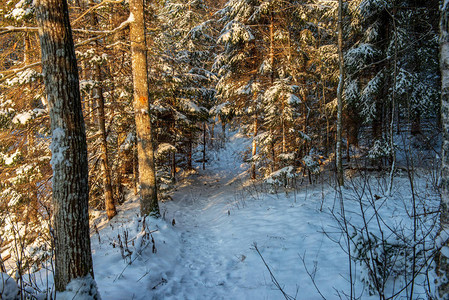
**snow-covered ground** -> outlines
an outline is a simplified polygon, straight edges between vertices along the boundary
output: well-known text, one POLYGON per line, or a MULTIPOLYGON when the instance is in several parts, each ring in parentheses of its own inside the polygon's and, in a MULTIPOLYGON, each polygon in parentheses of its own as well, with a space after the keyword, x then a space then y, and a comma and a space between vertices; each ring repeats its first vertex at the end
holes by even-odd
MULTIPOLYGON (((302 183, 297 190, 281 191, 272 195, 264 183, 248 180, 248 166, 242 162, 242 153, 249 144, 248 140, 234 132, 223 150, 210 153, 210 163, 204 171, 199 168, 189 174, 184 174, 171 195, 171 199, 160 204, 163 218, 142 220, 139 216, 139 203, 136 196, 130 195, 127 201, 118 208, 119 214, 108 223, 104 212, 94 212, 92 221, 92 246, 95 277, 102 299, 113 300, 142 299, 348 299, 351 289, 346 237, 343 233, 339 192, 334 189, 328 172, 323 172, 313 185, 302 183)), ((399 292, 405 280, 410 281, 413 234, 413 201, 416 208, 416 241, 425 236, 425 248, 432 249, 438 198, 432 187, 437 179, 436 173, 415 172, 413 180, 416 197, 412 197, 409 178, 403 170, 395 176, 393 194, 387 196, 388 174, 382 177, 373 173, 348 175, 345 188, 341 190, 350 235, 361 230, 366 238, 366 230, 380 237, 382 233, 386 244, 380 241, 363 255, 382 262, 382 245, 392 253, 387 269, 390 273, 385 288, 387 296, 399 292), (397 250, 400 243, 409 245, 408 249, 397 250), (373 204, 378 212, 374 214, 373 204)), ((371 295, 363 280, 369 277, 367 269, 352 260, 352 277, 354 297, 361 299, 379 299, 379 295, 371 295)), ((413 299, 426 299, 427 288, 433 293, 433 278, 420 275, 416 279, 413 292, 413 299)), ((41 274, 36 283, 42 287, 51 286, 51 274, 41 274)), ((417 262, 429 259, 430 252, 420 252, 422 242, 417 242, 417 262)), ((364 253, 366 241, 359 240, 358 249, 351 243, 351 253, 364 253)), ((410 285, 396 299, 408 299, 411 292, 410 285)))
MULTIPOLYGON (((215 158, 205 171, 199 170, 181 180, 171 196, 172 200, 161 203, 161 212, 165 218, 159 220, 147 219, 144 232, 136 197, 132 197, 119 208, 119 214, 109 223, 102 217, 96 218, 98 233, 93 232, 92 241, 95 276, 102 299, 285 299, 284 294, 274 284, 269 271, 256 250, 255 245, 282 289, 287 294, 298 299, 336 299, 350 293, 348 255, 335 241, 346 242, 336 219, 340 216, 339 196, 337 192, 321 178, 322 183, 313 186, 307 185, 295 192, 272 194, 262 192, 262 185, 251 183, 247 177, 248 166, 242 163, 240 154, 248 142, 235 133, 225 148, 214 154, 215 158)), ((394 240, 395 235, 387 232, 387 225, 392 228, 400 225, 405 234, 409 236, 411 220, 410 216, 412 200, 408 178, 403 174, 395 179, 395 191, 391 197, 385 196, 382 190, 387 185, 382 178, 366 178, 370 184, 361 197, 368 200, 374 199, 383 217, 382 224, 388 239, 394 240)), ((363 177, 357 177, 342 191, 349 222, 357 227, 363 227, 358 198, 354 188, 361 192, 364 182, 363 177)), ((438 205, 437 196, 431 193, 430 183, 423 177, 415 180, 417 195, 415 201, 429 212, 438 205)), ((363 274, 359 265, 353 262, 356 296, 363 294, 362 299, 378 299, 378 295, 372 297, 360 281, 363 274)), ((425 297, 424 277, 419 277, 414 296, 425 297)), ((378 232, 378 224, 371 219, 369 226, 373 232, 378 232)), ((372 215, 372 209, 364 208, 369 220, 372 215)), ((391 279, 387 291, 392 292, 394 283, 391 279)), ((397 292, 399 279, 395 284, 397 292)))

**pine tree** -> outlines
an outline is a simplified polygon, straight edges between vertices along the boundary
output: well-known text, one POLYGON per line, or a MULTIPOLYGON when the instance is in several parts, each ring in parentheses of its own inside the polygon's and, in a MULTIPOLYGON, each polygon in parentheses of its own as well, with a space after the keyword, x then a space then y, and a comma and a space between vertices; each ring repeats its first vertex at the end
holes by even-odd
POLYGON ((348 38, 354 45, 345 52, 345 61, 348 73, 348 77, 345 87, 345 97, 347 110, 357 113, 365 124, 370 125, 372 141, 370 153, 370 157, 379 159, 386 158, 394 162, 394 151, 391 147, 390 124, 395 123, 399 128, 401 120, 405 120, 411 127, 411 133, 416 134, 420 132, 420 118, 425 117, 436 117, 431 113, 437 111, 439 94, 437 83, 438 73, 436 56, 437 46, 435 37, 437 29, 431 16, 435 15, 436 0, 423 3, 406 0, 387 1, 371 0, 352 1, 349 6, 350 12, 353 16, 351 24, 352 30, 348 38))
POLYGON ((160 167, 166 170, 169 162, 171 171, 162 173, 170 174, 171 180, 175 179, 176 166, 181 157, 185 162, 185 167, 192 169, 192 157, 199 135, 203 130, 203 126, 209 117, 208 111, 214 98, 215 92, 213 83, 216 78, 215 74, 210 71, 210 64, 214 40, 212 36, 212 29, 207 19, 209 7, 202 1, 194 0, 192 1, 167 1, 158 9, 160 17, 156 21, 160 30, 155 36, 153 48, 154 55, 151 64, 154 71, 151 76, 152 90, 159 111, 156 115, 156 122, 160 129, 157 133, 157 139, 161 146, 161 150, 169 144, 174 151, 164 153, 159 157, 160 167))
POLYGON ((223 27, 218 42, 224 46, 223 50, 217 57, 214 65, 220 77, 217 87, 218 97, 228 106, 228 110, 245 125, 247 132, 252 135, 253 141, 251 153, 251 177, 256 178, 256 164, 261 164, 266 175, 283 166, 283 162, 278 160, 278 156, 298 151, 298 141, 306 139, 304 123, 298 124, 298 116, 304 114, 306 104, 304 97, 307 89, 305 81, 306 74, 303 48, 299 47, 304 28, 302 14, 307 12, 307 6, 280 1, 252 1, 237 0, 229 1, 219 13, 223 27))

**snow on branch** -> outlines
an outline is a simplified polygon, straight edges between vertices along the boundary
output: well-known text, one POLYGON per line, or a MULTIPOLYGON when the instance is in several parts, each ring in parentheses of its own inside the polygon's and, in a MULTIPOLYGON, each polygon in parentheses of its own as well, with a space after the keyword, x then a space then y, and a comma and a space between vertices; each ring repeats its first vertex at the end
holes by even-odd
POLYGON ((5 70, 7 71, 0 72, 0 84, 10 79, 15 76, 15 75, 31 68, 33 68, 41 65, 41 64, 40 60, 39 62, 33 63, 20 68, 5 70), (2 75, 5 77, 1 77, 2 75))

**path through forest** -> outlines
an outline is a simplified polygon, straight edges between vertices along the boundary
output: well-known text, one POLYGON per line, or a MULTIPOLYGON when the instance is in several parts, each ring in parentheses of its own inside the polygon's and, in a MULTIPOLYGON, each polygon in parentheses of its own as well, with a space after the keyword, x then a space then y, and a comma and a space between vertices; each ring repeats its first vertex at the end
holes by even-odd
MULTIPOLYGON (((324 250, 326 244, 330 244, 327 257, 322 258, 324 270, 343 265, 341 261, 331 261, 333 254, 341 251, 320 232, 325 223, 332 222, 316 216, 320 201, 329 194, 332 198, 333 192, 326 191, 325 195, 316 191, 287 195, 283 194, 273 195, 262 193, 247 180, 248 165, 242 164, 242 152, 246 146, 242 144, 246 140, 235 135, 222 151, 216 152, 215 163, 207 168, 187 177, 172 195, 173 200, 162 203, 161 208, 167 222, 175 219, 175 230, 179 231, 181 240, 180 251, 173 268, 163 283, 154 290, 154 299, 282 299, 284 295, 273 285, 270 275, 253 246, 256 243, 282 286, 290 295, 295 296, 297 292, 308 294, 307 299, 317 299, 321 298, 311 284, 310 278, 304 270, 299 255, 304 256, 312 271, 317 258, 324 250)), ((335 294, 328 282, 331 278, 337 284, 344 285, 344 278, 337 278, 333 272, 323 272, 320 280, 328 283, 322 288, 335 294)))
POLYGON ((161 209, 167 221, 174 221, 176 229, 180 231, 181 251, 172 275, 174 280, 166 282, 166 287, 154 290, 159 299, 228 299, 233 290, 245 288, 245 282, 242 278, 241 264, 245 256, 236 256, 230 248, 234 246, 234 242, 228 242, 226 238, 230 233, 222 231, 229 229, 230 216, 231 212, 239 203, 244 206, 244 199, 238 199, 242 194, 238 192, 242 188, 240 179, 245 175, 240 173, 239 150, 231 147, 235 144, 230 144, 226 150, 219 153, 218 162, 219 163, 191 175, 182 182, 172 196, 173 200, 162 204, 161 209))

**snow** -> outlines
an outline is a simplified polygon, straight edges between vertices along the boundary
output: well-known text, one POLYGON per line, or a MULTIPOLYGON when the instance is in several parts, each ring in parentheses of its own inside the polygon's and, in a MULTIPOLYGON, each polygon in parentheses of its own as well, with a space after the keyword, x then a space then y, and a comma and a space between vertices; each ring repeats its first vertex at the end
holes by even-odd
MULTIPOLYGON (((96 211, 91 214, 91 236, 95 278, 101 298, 110 300, 137 299, 285 299, 272 281, 270 273, 255 249, 255 245, 285 293, 299 299, 322 299, 320 293, 327 299, 338 299, 340 294, 350 292, 348 255, 342 247, 346 238, 342 231, 338 195, 327 175, 316 177, 321 183, 314 185, 302 185, 300 189, 279 190, 274 194, 267 193, 266 184, 249 180, 249 164, 243 163, 243 154, 252 141, 240 133, 227 134, 229 140, 224 149, 209 153, 210 157, 206 170, 197 169, 193 172, 179 173, 180 180, 170 195, 172 200, 160 202, 162 219, 140 218, 138 197, 130 194, 124 204, 118 207, 118 215, 108 222, 105 213, 96 211)), ((362 241, 364 230, 369 229, 374 235, 379 233, 375 220, 364 227, 360 207, 368 220, 373 220, 373 204, 382 215, 385 225, 383 229, 389 243, 395 243, 397 238, 388 228, 402 232, 410 243, 410 230, 412 226, 410 189, 407 176, 397 176, 391 197, 385 193, 382 177, 348 178, 347 187, 341 190, 349 223, 357 229, 357 238, 362 241), (357 189, 369 185, 369 190, 362 193, 357 189)), ((425 177, 414 183, 419 199, 418 210, 437 211, 439 202, 438 197, 428 187, 425 177)), ((353 262, 354 289, 357 295, 363 295, 361 299, 379 299, 376 295, 370 296, 362 280, 369 280, 369 274, 362 261, 353 262)), ((425 276, 417 276, 415 289, 416 297, 425 297, 425 276)), ((388 292, 399 291, 402 278, 390 278, 387 285, 388 292)), ((72 289, 90 290, 86 286, 75 282, 72 289)), ((429 226, 432 214, 419 220, 429 226)), ((393 267, 407 266, 407 262, 394 262, 393 267)), ((293 172, 293 166, 277 172, 293 172)), ((433 230, 427 238, 430 244, 434 234, 433 230)), ((375 253, 382 253, 378 243, 375 253)))
POLYGON ((93 279, 91 275, 88 275, 82 278, 77 278, 73 280, 66 286, 66 290, 63 292, 56 292, 56 298, 62 300, 94 300, 92 299, 100 300, 100 296, 98 294, 96 283, 93 279))
POLYGON ((236 21, 232 21, 225 25, 223 30, 222 30, 221 34, 218 38, 218 43, 224 43, 222 44, 228 43, 235 44, 242 41, 247 42, 254 40, 254 37, 249 27, 243 24, 236 21))
POLYGON ((90 91, 96 85, 94 80, 80 80, 79 84, 80 86, 80 90, 85 91, 90 91))
POLYGON ((159 145, 156 151, 156 155, 155 155, 157 158, 161 158, 168 153, 175 152, 177 151, 176 147, 168 143, 163 143, 159 145))
POLYGON ((14 9, 7 14, 6 13, 6 17, 15 19, 15 20, 19 21, 23 19, 24 18, 31 16, 33 12, 33 8, 34 2, 31 7, 26 7, 30 5, 29 4, 27 0, 21 0, 15 5, 14 9))
POLYGON ((12 120, 13 123, 16 124, 20 124, 25 125, 26 123, 34 118, 41 116, 47 113, 45 109, 41 109, 37 108, 29 111, 26 111, 16 114, 12 120))
POLYGON ((3 299, 16 300, 20 299, 19 292, 19 288, 17 284, 14 280, 14 279, 5 273, 0 272, 0 299, 3 299))
POLYGON ((17 123, 21 124, 25 124, 30 120, 32 119, 32 113, 29 111, 21 113, 20 113, 15 116, 12 121, 13 123, 17 124, 17 123))
POLYGON ((128 18, 125 22, 131 23, 135 21, 135 17, 133 13, 131 12, 128 18))
POLYGON ((10 86, 19 85, 30 83, 35 81, 37 77, 38 78, 42 75, 36 71, 32 69, 28 69, 17 73, 16 76, 6 80, 6 84, 10 86))
POLYGON ((201 108, 197 106, 194 102, 189 100, 190 99, 182 99, 181 103, 182 105, 188 112, 193 113, 199 114, 205 111, 205 109, 201 107, 201 108))
POLYGON ((17 149, 14 153, 10 154, 6 154, 0 153, 0 157, 5 165, 12 165, 20 155, 22 153, 17 149))
POLYGON ((53 169, 59 164, 64 161, 65 157, 64 153, 68 148, 68 146, 62 146, 61 143, 65 137, 65 133, 63 129, 61 128, 55 128, 53 131, 52 137, 52 141, 50 145, 50 149, 52 153, 52 157, 50 163, 52 165, 53 169))

